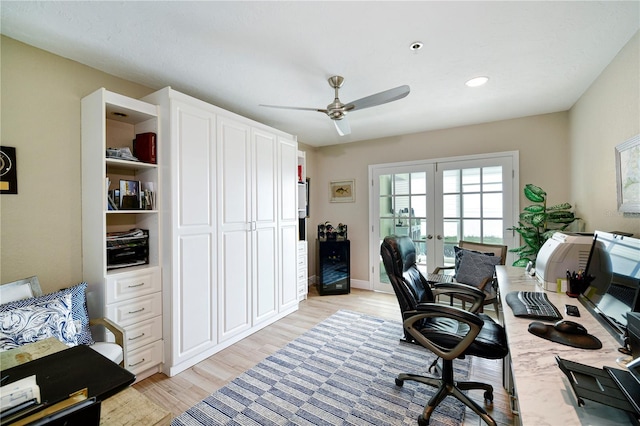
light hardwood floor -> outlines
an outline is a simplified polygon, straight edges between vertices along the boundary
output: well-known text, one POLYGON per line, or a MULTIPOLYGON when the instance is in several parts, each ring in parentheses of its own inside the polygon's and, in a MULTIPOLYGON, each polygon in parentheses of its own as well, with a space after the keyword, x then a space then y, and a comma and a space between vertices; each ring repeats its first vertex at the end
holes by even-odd
MULTIPOLYGON (((175 417, 228 383, 233 379, 340 309, 345 309, 379 317, 399 321, 400 313, 397 301, 394 295, 354 289, 348 295, 319 296, 314 286, 311 286, 308 299, 301 302, 299 310, 261 330, 177 375, 170 378, 162 374, 156 374, 134 385, 139 390, 156 403, 172 412, 175 417)), ((473 357, 471 363, 471 379, 493 384, 494 390, 494 402, 484 407, 499 425, 513 425, 513 416, 509 408, 508 396, 502 385, 502 360, 486 360, 473 357)), ((484 424, 471 410, 467 410, 465 417, 465 425, 477 425, 484 424)), ((482 402, 482 391, 471 391, 471 397, 477 401, 482 402)), ((425 371, 434 356, 425 350, 425 371)))

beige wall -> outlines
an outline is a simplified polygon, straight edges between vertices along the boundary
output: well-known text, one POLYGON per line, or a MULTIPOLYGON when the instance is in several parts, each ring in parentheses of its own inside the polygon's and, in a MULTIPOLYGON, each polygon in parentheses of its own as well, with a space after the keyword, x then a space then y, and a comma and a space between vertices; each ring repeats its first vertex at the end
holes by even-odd
POLYGON ((625 231, 640 237, 640 214, 633 215, 618 213, 617 208, 615 161, 615 146, 640 133, 640 31, 628 43, 575 105, 570 112, 571 191, 579 215, 585 219, 588 230, 625 231))
POLYGON ((0 195, 0 283, 37 274, 44 291, 51 291, 82 281, 80 130, 80 99, 101 87, 136 98, 151 93, 150 89, 112 76, 80 64, 29 46, 3 36, 0 44, 1 108, 1 145, 16 147, 18 180, 18 195, 0 195))
MULTIPOLYGON (((599 228, 633 232, 639 235, 638 218, 618 216, 615 204, 615 180, 612 149, 615 145, 640 131, 638 107, 638 36, 637 34, 571 111, 315 149, 301 143, 301 149, 307 151, 308 174, 311 179, 311 217, 308 222, 310 245, 310 275, 315 271, 315 226, 322 221, 343 222, 349 225, 349 235, 353 245, 353 279, 368 281, 368 165, 424 158, 435 158, 502 151, 520 150, 520 184, 534 183, 548 190, 551 202, 571 201, 577 204, 579 214, 587 219, 587 231, 599 228), (356 203, 329 204, 328 181, 343 178, 356 178, 356 203), (606 161, 594 163, 593 159, 606 157, 606 161)), ((3 37, 0 44, 1 102, 1 144, 17 147, 19 195, 0 195, 0 283, 31 275, 38 275, 46 291, 57 289, 82 280, 81 251, 80 163, 80 99, 100 87, 132 97, 142 97, 152 90, 3 37)))
MULTIPOLYGON (((328 220, 334 225, 341 222, 348 225, 348 234, 351 241, 351 269, 352 279, 369 282, 369 201, 368 166, 372 164, 390 163, 420 159, 429 159, 518 150, 520 154, 520 184, 532 183, 547 189, 551 203, 568 201, 569 197, 568 142, 568 112, 556 113, 435 131, 319 148, 309 156, 315 167, 309 174, 312 182, 311 215, 309 222, 310 261, 309 270, 312 275, 315 271, 315 242, 317 224, 328 220), (329 203, 329 180, 356 179, 356 203, 329 203)), ((521 203, 526 203, 523 197, 521 203)))

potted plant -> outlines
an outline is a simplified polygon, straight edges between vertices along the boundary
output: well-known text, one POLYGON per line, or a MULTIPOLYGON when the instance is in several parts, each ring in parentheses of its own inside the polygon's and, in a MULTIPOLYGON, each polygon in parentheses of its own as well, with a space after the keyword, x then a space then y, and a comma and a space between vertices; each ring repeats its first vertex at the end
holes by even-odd
POLYGON ((547 193, 541 188, 532 184, 527 184, 524 188, 524 195, 530 202, 535 203, 524 208, 519 217, 518 225, 506 229, 510 230, 514 230, 520 234, 525 244, 517 248, 508 250, 517 254, 518 258, 513 264, 513 266, 525 267, 531 261, 535 263, 538 252, 543 245, 555 232, 564 230, 573 222, 578 219, 571 210, 572 206, 568 203, 564 203, 551 206, 547 206, 547 193))

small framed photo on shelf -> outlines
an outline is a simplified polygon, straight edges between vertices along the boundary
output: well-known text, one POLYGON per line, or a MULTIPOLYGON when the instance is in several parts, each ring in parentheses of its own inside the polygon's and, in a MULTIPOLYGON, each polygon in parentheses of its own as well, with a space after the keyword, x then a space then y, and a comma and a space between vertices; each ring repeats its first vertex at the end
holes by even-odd
POLYGON ((330 182, 330 202, 355 202, 355 182, 354 178, 349 180, 333 181, 330 182))
POLYGON ((120 180, 120 209, 125 210, 139 210, 141 207, 141 203, 140 182, 132 180, 120 180))

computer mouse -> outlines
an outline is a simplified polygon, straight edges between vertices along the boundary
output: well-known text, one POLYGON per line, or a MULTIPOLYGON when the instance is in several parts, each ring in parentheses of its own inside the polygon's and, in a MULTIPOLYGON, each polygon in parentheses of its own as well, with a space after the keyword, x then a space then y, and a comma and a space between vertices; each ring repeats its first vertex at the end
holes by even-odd
POLYGON ((572 321, 566 320, 562 320, 555 323, 554 327, 557 331, 568 334, 576 334, 583 335, 587 334, 586 328, 580 324, 572 321))

